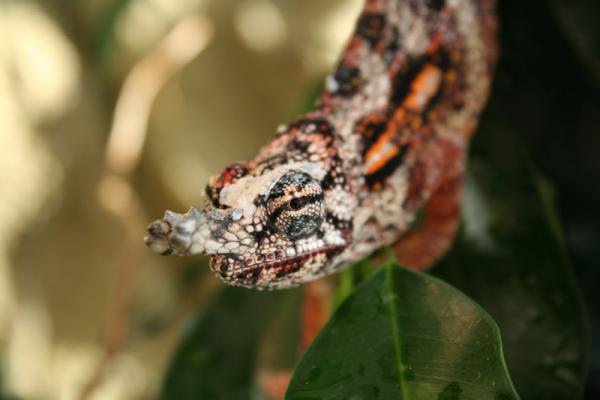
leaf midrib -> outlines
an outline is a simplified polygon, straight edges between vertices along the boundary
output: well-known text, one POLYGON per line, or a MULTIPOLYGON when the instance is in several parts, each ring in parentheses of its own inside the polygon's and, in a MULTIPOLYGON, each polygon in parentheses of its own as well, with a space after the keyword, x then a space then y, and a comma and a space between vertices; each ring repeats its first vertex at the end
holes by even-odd
POLYGON ((386 286, 389 302, 389 310, 391 323, 391 327, 395 351, 398 377, 400 383, 403 400, 409 399, 409 395, 408 386, 403 372, 406 368, 403 358, 400 335, 400 328, 398 324, 398 311, 397 313, 395 298, 396 300, 393 284, 393 266, 388 265, 386 269, 386 286))

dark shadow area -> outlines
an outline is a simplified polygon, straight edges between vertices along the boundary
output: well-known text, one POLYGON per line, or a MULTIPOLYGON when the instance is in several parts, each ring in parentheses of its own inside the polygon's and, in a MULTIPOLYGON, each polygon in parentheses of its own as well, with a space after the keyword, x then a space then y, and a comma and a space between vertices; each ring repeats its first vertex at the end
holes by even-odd
POLYGON ((502 53, 494 88, 495 94, 506 119, 521 136, 537 166, 553 186, 570 258, 587 306, 593 346, 586 398, 597 399, 600 395, 600 298, 597 292, 597 285, 600 280, 600 112, 600 29, 599 25, 600 3, 592 0, 529 2, 506 0, 499 2, 502 53))

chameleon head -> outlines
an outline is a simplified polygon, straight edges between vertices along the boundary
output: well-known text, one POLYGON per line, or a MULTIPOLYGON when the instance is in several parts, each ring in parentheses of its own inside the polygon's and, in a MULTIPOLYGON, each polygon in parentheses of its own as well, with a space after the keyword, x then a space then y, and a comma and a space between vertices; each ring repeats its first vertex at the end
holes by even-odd
POLYGON ((340 212, 339 190, 333 188, 328 165, 318 162, 295 161, 289 158, 276 165, 272 164, 272 157, 265 158, 271 161, 235 164, 227 168, 221 175, 211 178, 207 190, 207 201, 202 211, 192 208, 184 215, 167 211, 163 219, 150 223, 145 241, 152 250, 163 255, 174 254, 182 255, 201 254, 211 255, 211 267, 218 277, 227 283, 241 286, 263 288, 282 288, 295 286, 324 274, 327 267, 332 265, 351 241, 351 218, 344 219, 340 212))

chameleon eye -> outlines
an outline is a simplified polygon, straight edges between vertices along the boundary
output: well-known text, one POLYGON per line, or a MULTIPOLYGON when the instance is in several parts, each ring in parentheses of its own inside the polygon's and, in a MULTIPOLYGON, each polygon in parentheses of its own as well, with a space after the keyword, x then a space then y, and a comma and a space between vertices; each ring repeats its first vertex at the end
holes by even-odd
POLYGON ((321 185, 307 173, 296 171, 289 171, 275 185, 269 195, 267 202, 267 210, 270 225, 278 232, 285 235, 290 239, 294 240, 309 236, 315 233, 322 223, 324 216, 324 198, 321 185))
POLYGON ((296 211, 298 210, 302 207, 302 203, 300 199, 296 198, 292 198, 289 202, 289 208, 292 210, 296 211))

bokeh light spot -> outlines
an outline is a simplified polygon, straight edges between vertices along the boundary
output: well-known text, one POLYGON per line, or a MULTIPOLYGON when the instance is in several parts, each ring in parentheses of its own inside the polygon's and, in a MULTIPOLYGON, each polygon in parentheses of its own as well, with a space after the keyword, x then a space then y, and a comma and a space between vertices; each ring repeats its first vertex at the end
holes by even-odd
POLYGON ((285 42, 287 31, 286 21, 280 11, 272 2, 265 0, 247 0, 242 2, 235 8, 234 17, 234 22, 237 33, 248 47, 255 51, 267 51, 275 49, 285 42))

